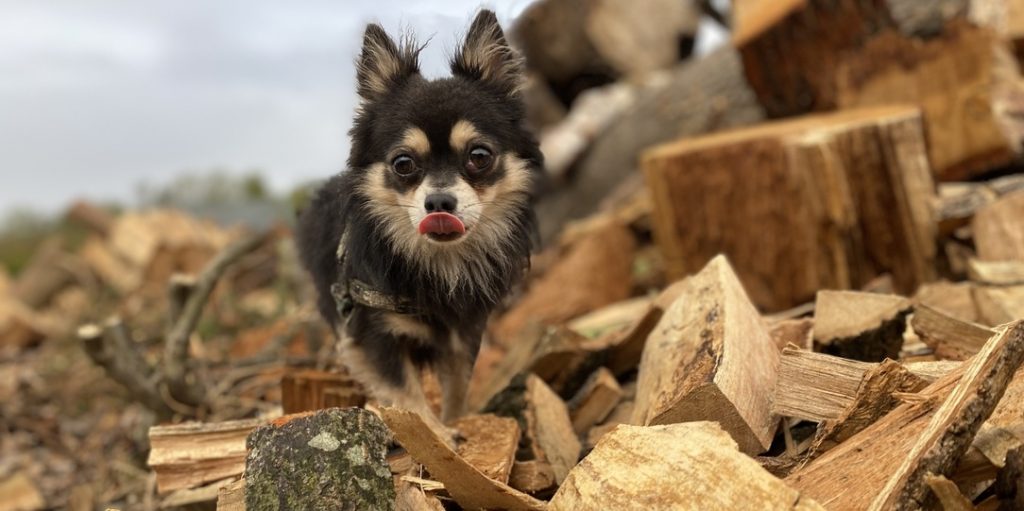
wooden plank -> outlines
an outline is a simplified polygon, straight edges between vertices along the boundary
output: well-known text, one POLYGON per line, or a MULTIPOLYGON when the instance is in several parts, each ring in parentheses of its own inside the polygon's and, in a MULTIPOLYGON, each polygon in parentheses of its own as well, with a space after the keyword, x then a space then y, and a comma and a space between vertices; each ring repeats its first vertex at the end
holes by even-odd
POLYGON ((647 341, 639 368, 633 424, 652 425, 705 420, 716 420, 734 437, 743 452, 753 455, 768 449, 775 434, 778 418, 771 413, 771 396, 766 390, 775 387, 779 353, 758 313, 749 300, 727 260, 719 255, 698 274, 686 280, 679 298, 669 307, 647 341))

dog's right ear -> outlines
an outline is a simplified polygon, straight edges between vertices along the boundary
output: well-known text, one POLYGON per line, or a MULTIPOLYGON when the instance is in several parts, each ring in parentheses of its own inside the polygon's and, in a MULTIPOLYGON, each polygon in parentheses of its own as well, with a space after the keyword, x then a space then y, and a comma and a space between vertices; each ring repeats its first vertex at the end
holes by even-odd
POLYGON ((362 51, 357 66, 358 93, 366 101, 374 101, 384 96, 411 76, 419 73, 418 55, 420 50, 410 39, 403 40, 401 46, 397 45, 379 24, 369 24, 364 34, 362 51))

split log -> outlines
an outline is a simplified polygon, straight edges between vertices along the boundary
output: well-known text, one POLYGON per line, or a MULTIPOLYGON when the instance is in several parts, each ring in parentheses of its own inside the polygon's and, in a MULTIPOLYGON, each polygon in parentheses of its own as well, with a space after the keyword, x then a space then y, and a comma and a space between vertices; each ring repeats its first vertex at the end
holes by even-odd
POLYGON ((589 339, 597 339, 610 333, 620 331, 636 323, 649 309, 653 301, 652 297, 642 296, 614 303, 593 311, 568 322, 566 326, 571 330, 589 339))
POLYGON ((921 2, 917 0, 826 1, 822 0, 759 1, 739 3, 733 42, 743 56, 746 75, 768 113, 775 118, 809 112, 898 103, 912 103, 922 106, 929 141, 929 156, 937 176, 944 180, 958 179, 1009 162, 1021 154, 1020 129, 1014 123, 1014 106, 1020 99, 1020 75, 1007 45, 987 28, 967 24, 963 2, 921 2))
POLYGON ((556 488, 554 471, 549 463, 533 460, 529 461, 517 461, 513 465, 509 480, 509 485, 518 490, 535 495, 543 493, 556 488))
POLYGON ((925 482, 934 495, 944 511, 972 511, 975 509, 972 502, 963 495, 955 483, 943 476, 929 473, 924 478, 925 482))
POLYGON ((906 319, 911 310, 911 301, 900 296, 848 291, 818 291, 814 319, 814 340, 819 351, 845 358, 870 362, 879 362, 887 358, 897 359, 903 344, 903 333, 906 327, 906 319))
POLYGON ((783 349, 787 346, 792 344, 802 349, 809 350, 813 349, 813 344, 814 322, 813 318, 798 318, 794 319, 784 319, 772 322, 769 322, 770 328, 769 332, 779 350, 783 349))
POLYGON ((414 412, 392 408, 383 408, 380 413, 384 421, 393 432, 398 442, 420 463, 428 470, 431 476, 444 483, 444 487, 461 506, 472 509, 499 509, 541 511, 546 507, 543 502, 488 477, 456 454, 427 424, 422 418, 414 412))
POLYGON ((45 240, 36 251, 28 265, 22 270, 13 284, 11 291, 12 295, 28 307, 34 309, 40 309, 45 305, 60 291, 74 282, 75 276, 68 266, 69 255, 63 250, 61 238, 52 237, 45 240))
POLYGON ((611 334, 602 342, 609 347, 605 364, 615 375, 620 376, 634 369, 639 365, 645 344, 650 333, 659 322, 665 310, 669 308, 686 288, 680 281, 664 289, 641 316, 623 330, 611 334))
POLYGON ((725 257, 715 257, 699 274, 684 281, 685 288, 678 299, 670 306, 648 339, 639 368, 633 424, 652 425, 707 420, 717 421, 736 441, 743 452, 752 455, 765 451, 771 445, 779 419, 771 413, 771 395, 765 391, 774 387, 778 365, 778 350, 725 257))
POLYGON ((1024 4, 1017 0, 968 0, 968 14, 970 19, 976 23, 990 27, 1003 39, 1009 42, 1013 47, 1019 61, 1024 47, 1024 4))
POLYGON ((915 332, 940 358, 950 360, 965 360, 979 351, 991 336, 993 331, 975 323, 959 320, 936 309, 923 305, 918 305, 915 309, 911 324, 915 332))
POLYGON ((620 402, 616 407, 609 415, 606 420, 599 425, 593 427, 587 432, 584 450, 588 452, 597 444, 604 435, 613 430, 618 426, 624 424, 629 424, 632 418, 634 407, 634 399, 629 399, 620 402))
POLYGON ((489 415, 473 415, 460 418, 452 425, 465 440, 458 445, 458 454, 470 464, 489 478, 502 483, 508 483, 520 437, 520 430, 516 420, 489 415))
POLYGON ((892 273, 898 292, 909 293, 921 283, 934 279, 935 227, 932 208, 933 190, 918 111, 909 107, 886 107, 802 118, 693 139, 686 139, 650 150, 642 161, 655 206, 652 220, 655 238, 663 254, 670 279, 694 273, 704 261, 721 252, 730 257, 755 304, 774 311, 809 302, 819 289, 858 289, 880 273, 892 273))
POLYGON ((694 422, 649 427, 621 426, 604 437, 595 448, 571 473, 552 499, 549 507, 551 511, 587 509, 612 509, 625 511, 659 509, 699 510, 706 511, 744 509, 784 509, 819 510, 824 509, 810 498, 791 488, 759 466, 754 460, 739 452, 735 441, 714 422, 694 422))
POLYGON ((837 419, 824 421, 817 431, 810 449, 812 457, 818 455, 850 438, 873 423, 900 404, 897 394, 915 393, 926 387, 929 382, 915 375, 904 366, 892 360, 887 360, 866 372, 862 378, 855 397, 852 402, 837 419))
POLYGON ((982 351, 969 361, 923 390, 913 402, 901 405, 877 422, 787 477, 786 481, 795 488, 828 506, 841 506, 845 509, 916 509, 925 504, 927 488, 923 481, 925 474, 947 475, 954 468, 970 445, 975 433, 995 407, 1024 356, 1024 323, 1015 323, 993 336, 982 351), (898 466, 895 472, 876 470, 880 466, 898 466))
POLYGON ((936 281, 921 286, 912 298, 915 306, 926 306, 963 321, 972 322, 979 322, 978 314, 974 300, 973 293, 974 284, 967 282, 936 281))
POLYGON ((1024 447, 1019 447, 1007 455, 1007 463, 1000 472, 993 487, 994 492, 999 498, 1002 503, 999 509, 1021 509, 1024 505, 1024 447))
POLYGON ((1024 189, 1005 196, 978 211, 972 222, 972 229, 975 245, 979 258, 984 261, 994 261, 1013 260, 1024 261, 1024 189))
POLYGON ((285 414, 291 414, 328 408, 362 407, 366 402, 366 394, 358 383, 346 374, 339 371, 323 371, 307 369, 288 372, 281 380, 282 407, 285 414))
POLYGON ((82 200, 78 200, 71 205, 64 214, 65 219, 78 224, 101 236, 106 236, 109 232, 114 221, 112 214, 90 202, 82 200))
POLYGON ((594 426, 604 420, 614 409, 622 397, 622 391, 613 374, 607 368, 602 367, 594 372, 572 400, 567 403, 570 411, 573 427, 577 435, 582 436, 594 426))
POLYGON ((243 478, 228 484, 220 488, 217 499, 216 511, 246 511, 245 494, 245 479, 243 478))
POLYGON ((1005 286, 1024 285, 1024 260, 1000 261, 985 261, 975 258, 971 258, 968 262, 968 275, 971 280, 977 283, 985 285, 1005 286))
POLYGON ((396 495, 391 473, 385 460, 389 431, 378 417, 362 408, 324 410, 304 417, 295 418, 282 425, 272 423, 255 429, 247 440, 248 454, 245 465, 245 499, 247 509, 255 510, 285 508, 290 509, 392 509, 396 495))
POLYGON ((572 467, 576 465, 581 451, 581 445, 574 430, 566 404, 538 377, 532 375, 527 378, 525 398, 526 402, 525 417, 527 426, 524 432, 530 439, 536 459, 549 463, 554 471, 556 484, 561 484, 572 467))
MULTIPOLYGON (((818 422, 838 419, 844 412, 853 406, 865 375, 879 366, 876 365, 788 347, 781 352, 778 380, 773 399, 773 414, 818 422)), ((927 382, 931 382, 955 369, 959 362, 913 362, 905 365, 909 372, 927 382)))
POLYGON ((976 213, 1002 196, 1020 190, 1024 190, 1024 175, 1019 174, 1000 177, 987 182, 967 183, 960 182, 948 183, 940 183, 939 188, 939 201, 936 207, 941 235, 946 236, 953 234, 956 229, 969 225, 976 213))
POLYGON ((531 322, 547 325, 560 323, 601 307, 628 298, 632 290, 632 270, 633 254, 636 244, 634 236, 627 227, 618 225, 609 226, 576 243, 558 263, 539 279, 531 283, 526 296, 502 316, 495 328, 495 336, 507 344, 531 322))
POLYGON ((180 489, 193 488, 208 483, 240 475, 245 470, 246 439, 253 429, 265 423, 262 418, 216 423, 190 423, 166 426, 155 426, 149 429, 150 451, 147 464, 156 474, 158 492, 164 493, 180 489))
POLYGON ((397 489, 397 494, 394 511, 444 511, 444 507, 436 496, 426 494, 425 490, 415 484, 402 482, 397 489))
POLYGON ((691 60, 641 83, 633 85, 637 97, 632 107, 624 111, 600 133, 596 134, 589 148, 571 170, 572 182, 545 195, 536 206, 542 240, 554 239, 565 223, 588 215, 629 176, 635 174, 639 154, 651 145, 668 141, 681 136, 691 136, 762 121, 764 113, 747 83, 736 51, 727 45, 699 59, 691 60))
POLYGON ((1001 325, 1024 317, 1024 286, 975 286, 973 295, 979 311, 981 322, 990 325, 1001 325))

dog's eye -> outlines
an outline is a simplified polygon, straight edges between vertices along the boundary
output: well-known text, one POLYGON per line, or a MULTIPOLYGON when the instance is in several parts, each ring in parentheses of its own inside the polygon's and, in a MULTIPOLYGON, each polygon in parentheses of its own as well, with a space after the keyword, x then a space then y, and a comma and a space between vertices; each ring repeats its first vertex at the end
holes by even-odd
POLYGON ((494 159, 491 151, 483 147, 477 146, 470 151, 468 160, 466 166, 467 170, 471 173, 478 173, 483 171, 490 167, 494 159))
POLYGON ((391 163, 393 171, 401 176, 408 176, 416 171, 416 164, 414 159, 408 155, 403 154, 394 158, 391 163))

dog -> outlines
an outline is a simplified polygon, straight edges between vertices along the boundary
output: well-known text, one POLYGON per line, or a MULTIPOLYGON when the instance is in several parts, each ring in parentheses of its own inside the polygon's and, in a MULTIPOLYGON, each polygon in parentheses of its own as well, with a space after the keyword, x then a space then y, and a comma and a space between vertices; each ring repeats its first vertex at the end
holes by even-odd
POLYGON ((377 24, 367 25, 357 66, 357 88, 361 102, 354 119, 347 170, 333 177, 320 189, 300 217, 296 235, 302 262, 314 279, 320 312, 338 335, 341 361, 380 403, 420 412, 435 429, 451 433, 443 424, 465 413, 467 390, 488 317, 526 272, 537 234, 533 203, 544 161, 536 138, 525 126, 525 109, 520 90, 523 74, 522 60, 508 43, 493 11, 481 10, 450 62, 452 76, 428 81, 419 72, 418 55, 423 48, 406 36, 398 44, 377 24), (437 417, 428 406, 419 376, 424 367, 432 368, 442 389, 442 414, 437 417))

